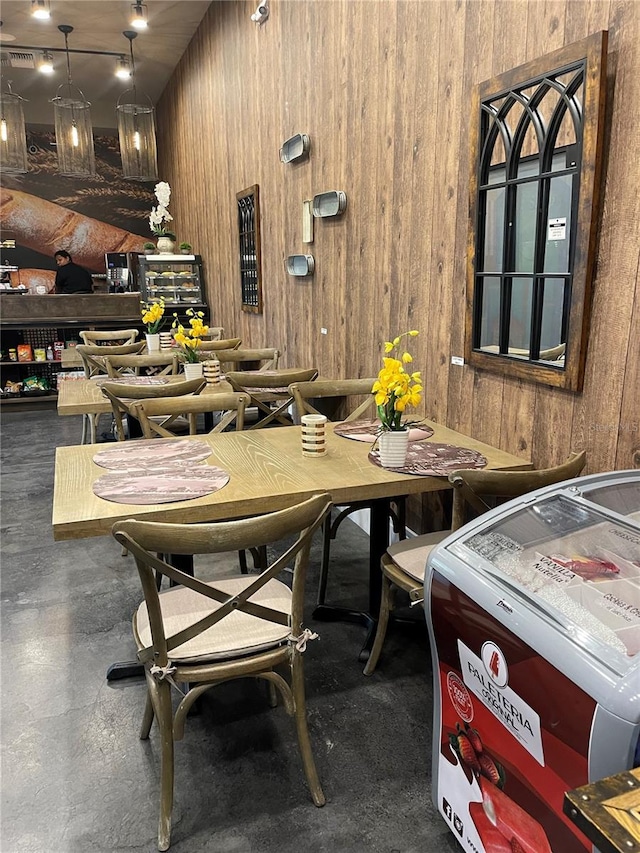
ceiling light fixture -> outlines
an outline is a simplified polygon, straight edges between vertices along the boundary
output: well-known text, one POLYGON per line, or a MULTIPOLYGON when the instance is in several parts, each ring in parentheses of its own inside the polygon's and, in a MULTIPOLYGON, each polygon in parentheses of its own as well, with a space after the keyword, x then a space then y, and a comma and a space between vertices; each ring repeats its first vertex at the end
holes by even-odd
POLYGON ((122 33, 129 40, 131 76, 134 86, 121 94, 116 107, 123 176, 132 180, 147 181, 157 180, 157 149, 153 102, 146 94, 142 96, 146 102, 141 103, 136 91, 135 74, 135 64, 133 52, 133 41, 138 35, 137 31, 127 30, 122 33))
POLYGON ((50 75, 54 73, 53 58, 51 54, 48 50, 44 50, 40 59, 37 66, 38 70, 43 74, 50 75))
POLYGON ((127 80, 131 78, 131 70, 129 62, 124 56, 120 56, 120 57, 116 62, 116 70, 115 75, 120 79, 127 80))
POLYGON ((140 30, 148 28, 148 13, 146 4, 141 2, 138 1, 132 4, 131 8, 130 25, 140 30))
POLYGON ((54 99, 55 129, 59 174, 81 177, 94 176, 96 172, 90 109, 90 105, 79 88, 72 83, 68 42, 68 36, 74 29, 68 25, 59 25, 58 29, 64 34, 67 65, 67 83, 60 86, 54 99), (61 93, 64 87, 68 91, 65 97, 61 93))
POLYGON ((31 0, 31 14, 33 18, 44 20, 49 20, 51 15, 50 8, 50 0, 31 0))
POLYGON ((12 92, 11 81, 7 81, 8 92, 0 92, 0 150, 3 174, 22 174, 28 171, 27 149, 25 124, 22 104, 23 98, 17 94, 12 92))

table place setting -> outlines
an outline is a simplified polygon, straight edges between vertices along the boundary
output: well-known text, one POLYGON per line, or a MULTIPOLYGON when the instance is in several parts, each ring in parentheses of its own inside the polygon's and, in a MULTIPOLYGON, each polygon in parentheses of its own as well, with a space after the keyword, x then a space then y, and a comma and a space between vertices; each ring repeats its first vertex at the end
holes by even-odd
POLYGON ((166 377, 160 376, 145 376, 126 375, 111 378, 109 377, 102 377, 95 383, 99 387, 106 383, 117 383, 135 386, 158 386, 168 384, 170 380, 166 377))
MULTIPOLYGON (((334 434, 350 439, 369 443, 373 444, 379 436, 381 423, 378 419, 362 419, 337 423, 334 428, 334 434)), ((416 423, 409 426, 409 443, 420 441, 430 438, 434 432, 432 428, 425 424, 416 423)))
POLYGON ((174 465, 169 467, 159 468, 144 467, 110 471, 94 482, 93 491, 96 496, 112 502, 136 505, 167 503, 193 500, 213 493, 224 487, 231 479, 227 471, 214 466, 189 464, 185 467, 174 465))
POLYGON ((407 449, 406 458, 403 465, 393 466, 383 465, 380 459, 380 452, 378 448, 369 452, 369 460, 377 465, 399 473, 421 476, 441 476, 446 477, 451 472, 462 469, 477 469, 486 467, 487 463, 486 457, 477 451, 467 448, 447 444, 426 441, 410 443, 407 449))

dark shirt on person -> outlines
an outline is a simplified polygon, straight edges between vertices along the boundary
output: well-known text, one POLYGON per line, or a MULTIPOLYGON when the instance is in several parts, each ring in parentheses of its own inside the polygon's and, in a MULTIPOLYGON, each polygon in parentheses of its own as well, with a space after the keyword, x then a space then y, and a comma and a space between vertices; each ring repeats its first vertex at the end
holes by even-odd
POLYGON ((70 262, 57 269, 55 281, 55 294, 89 293, 93 293, 93 281, 91 276, 88 271, 73 262, 70 262))

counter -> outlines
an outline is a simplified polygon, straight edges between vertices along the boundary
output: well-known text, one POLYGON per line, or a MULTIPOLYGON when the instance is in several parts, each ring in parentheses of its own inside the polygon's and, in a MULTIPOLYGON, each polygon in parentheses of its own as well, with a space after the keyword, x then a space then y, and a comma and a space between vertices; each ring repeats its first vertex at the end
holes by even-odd
POLYGON ((81 329, 88 327, 95 328, 109 327, 122 328, 128 325, 141 326, 140 293, 112 294, 98 294, 40 295, 0 292, 0 316, 3 328, 38 327, 76 326, 81 329))

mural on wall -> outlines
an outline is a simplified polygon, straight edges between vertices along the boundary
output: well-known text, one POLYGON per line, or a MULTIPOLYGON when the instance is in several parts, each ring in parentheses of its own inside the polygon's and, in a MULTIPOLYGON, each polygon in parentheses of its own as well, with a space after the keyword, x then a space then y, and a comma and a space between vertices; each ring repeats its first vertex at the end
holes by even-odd
POLYGON ((23 175, 4 175, 0 192, 0 223, 4 237, 15 238, 17 248, 3 251, 2 260, 20 267, 20 281, 27 285, 43 284, 52 290, 55 273, 54 252, 60 249, 68 251, 76 262, 93 273, 105 273, 105 252, 142 251, 143 243, 150 240, 148 216, 154 202, 153 183, 142 183, 123 179, 117 136, 94 135, 96 174, 94 178, 75 178, 58 175, 54 131, 28 127, 29 172, 23 175))

